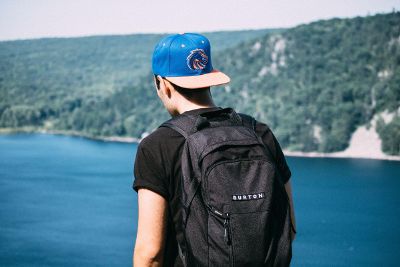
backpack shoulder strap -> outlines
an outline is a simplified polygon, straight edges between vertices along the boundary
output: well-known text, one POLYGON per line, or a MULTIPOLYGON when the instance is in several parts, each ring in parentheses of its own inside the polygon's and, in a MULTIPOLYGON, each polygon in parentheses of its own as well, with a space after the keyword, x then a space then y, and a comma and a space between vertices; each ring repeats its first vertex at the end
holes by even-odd
POLYGON ((255 131, 256 124, 256 120, 251 116, 246 114, 240 113, 238 113, 242 119, 242 121, 243 125, 254 130, 255 131))
MULTIPOLYGON (((245 114, 241 113, 237 113, 241 116, 243 124, 243 125, 254 130, 254 132, 262 145, 263 145, 270 155, 274 161, 275 163, 276 161, 276 159, 274 155, 268 146, 268 145, 265 144, 262 139, 256 132, 256 121, 252 116, 245 114)), ((267 124, 268 130, 269 128, 267 124)))
POLYGON ((192 133, 193 133, 195 129, 194 129, 196 118, 195 116, 191 116, 184 114, 182 114, 178 116, 170 119, 161 124, 159 127, 167 127, 172 129, 178 132, 185 137, 185 139, 192 133))

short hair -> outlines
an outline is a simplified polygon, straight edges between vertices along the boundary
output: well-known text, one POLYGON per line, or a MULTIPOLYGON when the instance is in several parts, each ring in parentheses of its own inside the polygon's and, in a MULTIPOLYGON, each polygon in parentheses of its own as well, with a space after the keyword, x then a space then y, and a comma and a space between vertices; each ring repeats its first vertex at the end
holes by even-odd
MULTIPOLYGON (((198 96, 199 95, 209 91, 210 87, 198 88, 194 89, 190 89, 179 86, 169 81, 167 82, 171 83, 176 91, 187 99, 191 99, 198 96)), ((156 81, 156 86, 158 91, 160 86, 160 82, 157 78, 158 74, 154 74, 154 77, 156 81)), ((165 79, 167 78, 163 77, 161 78, 165 79)))

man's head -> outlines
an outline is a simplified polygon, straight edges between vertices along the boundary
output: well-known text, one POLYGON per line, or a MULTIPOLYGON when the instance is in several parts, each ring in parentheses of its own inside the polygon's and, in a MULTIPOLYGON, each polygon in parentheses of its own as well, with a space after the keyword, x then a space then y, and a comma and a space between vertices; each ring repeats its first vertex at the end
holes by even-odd
POLYGON ((169 112, 173 115, 179 114, 179 105, 186 104, 194 104, 199 106, 208 105, 212 102, 210 91, 210 86, 225 84, 229 82, 230 78, 220 71, 213 69, 211 58, 211 50, 209 40, 200 34, 186 33, 180 34, 170 35, 162 39, 156 46, 153 54, 152 65, 158 95, 169 112))

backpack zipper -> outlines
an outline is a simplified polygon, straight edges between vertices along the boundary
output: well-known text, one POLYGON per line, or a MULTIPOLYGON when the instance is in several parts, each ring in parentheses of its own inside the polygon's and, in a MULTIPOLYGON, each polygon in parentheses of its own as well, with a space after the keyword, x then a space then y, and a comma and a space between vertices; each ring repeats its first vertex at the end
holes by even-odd
POLYGON ((230 226, 230 213, 224 213, 220 211, 209 205, 208 204, 208 208, 211 212, 213 214, 220 218, 224 219, 223 225, 224 231, 224 241, 227 245, 231 245, 231 241, 230 226))
POLYGON ((231 245, 230 227, 230 214, 228 213, 226 213, 226 217, 227 216, 224 221, 224 240, 227 245, 231 245))
POLYGON ((230 266, 234 266, 233 253, 232 240, 231 236, 230 219, 230 213, 224 213, 216 209, 210 205, 206 205, 210 211, 212 215, 223 219, 224 237, 224 241, 229 247, 229 258, 230 266))

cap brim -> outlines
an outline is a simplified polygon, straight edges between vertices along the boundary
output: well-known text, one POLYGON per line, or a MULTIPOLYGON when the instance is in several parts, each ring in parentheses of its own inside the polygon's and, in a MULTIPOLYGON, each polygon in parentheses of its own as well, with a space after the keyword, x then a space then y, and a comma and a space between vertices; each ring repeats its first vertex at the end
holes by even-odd
POLYGON ((230 78, 225 74, 217 70, 213 70, 213 71, 209 73, 196 76, 191 76, 169 77, 165 77, 167 80, 181 87, 190 89, 194 89, 207 87, 219 85, 226 84, 230 82, 230 78))

